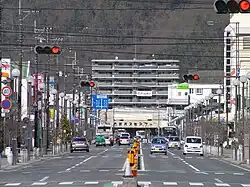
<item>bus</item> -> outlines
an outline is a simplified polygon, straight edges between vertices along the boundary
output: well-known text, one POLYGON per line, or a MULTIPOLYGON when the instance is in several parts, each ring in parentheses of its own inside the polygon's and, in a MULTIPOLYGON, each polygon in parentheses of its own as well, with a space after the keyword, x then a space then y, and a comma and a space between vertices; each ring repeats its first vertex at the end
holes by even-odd
POLYGON ((139 136, 143 139, 147 138, 146 137, 146 132, 143 130, 139 130, 137 131, 136 132, 136 136, 139 136))
POLYGON ((170 126, 162 128, 162 132, 164 137, 174 136, 178 136, 179 132, 178 134, 178 128, 175 126, 170 126))

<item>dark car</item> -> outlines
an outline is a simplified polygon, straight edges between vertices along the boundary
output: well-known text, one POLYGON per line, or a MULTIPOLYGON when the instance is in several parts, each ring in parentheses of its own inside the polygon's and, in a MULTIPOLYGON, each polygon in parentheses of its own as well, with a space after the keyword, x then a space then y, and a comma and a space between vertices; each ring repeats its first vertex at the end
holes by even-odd
POLYGON ((71 153, 74 151, 84 151, 89 152, 89 145, 88 140, 84 137, 74 137, 73 139, 72 137, 71 146, 71 150, 70 148, 71 153))

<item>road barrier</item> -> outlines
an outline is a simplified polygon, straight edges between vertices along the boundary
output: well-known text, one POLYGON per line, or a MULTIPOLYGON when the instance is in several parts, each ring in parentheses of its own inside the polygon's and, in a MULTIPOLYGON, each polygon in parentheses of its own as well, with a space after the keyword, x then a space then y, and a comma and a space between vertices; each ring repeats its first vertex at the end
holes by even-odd
POLYGON ((138 140, 134 140, 133 144, 129 151, 128 152, 127 157, 127 161, 126 165, 125 170, 123 181, 123 187, 136 187, 138 186, 137 181, 138 170, 139 166, 139 162, 140 144, 138 140))

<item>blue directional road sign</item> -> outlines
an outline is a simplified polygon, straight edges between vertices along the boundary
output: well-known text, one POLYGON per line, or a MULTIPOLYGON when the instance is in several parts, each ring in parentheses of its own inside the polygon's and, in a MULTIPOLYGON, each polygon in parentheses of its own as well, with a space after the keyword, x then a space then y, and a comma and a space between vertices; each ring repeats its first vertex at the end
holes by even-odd
POLYGON ((92 98, 92 109, 97 110, 108 109, 109 107, 109 99, 107 95, 93 95, 92 98))

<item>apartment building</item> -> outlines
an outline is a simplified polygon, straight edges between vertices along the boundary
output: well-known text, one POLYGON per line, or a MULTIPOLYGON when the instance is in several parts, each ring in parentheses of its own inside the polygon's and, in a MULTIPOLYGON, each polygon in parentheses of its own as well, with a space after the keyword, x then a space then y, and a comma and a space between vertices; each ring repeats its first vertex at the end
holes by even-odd
POLYGON ((92 78, 96 83, 97 88, 98 86, 98 93, 108 95, 110 99, 110 104, 111 108, 121 108, 125 107, 134 108, 154 108, 160 105, 162 107, 167 107, 168 91, 168 85, 179 82, 179 60, 158 60, 154 59, 146 60, 139 60, 135 59, 131 60, 121 60, 116 57, 115 59, 107 60, 99 59, 101 60, 96 59, 92 60, 92 78))

